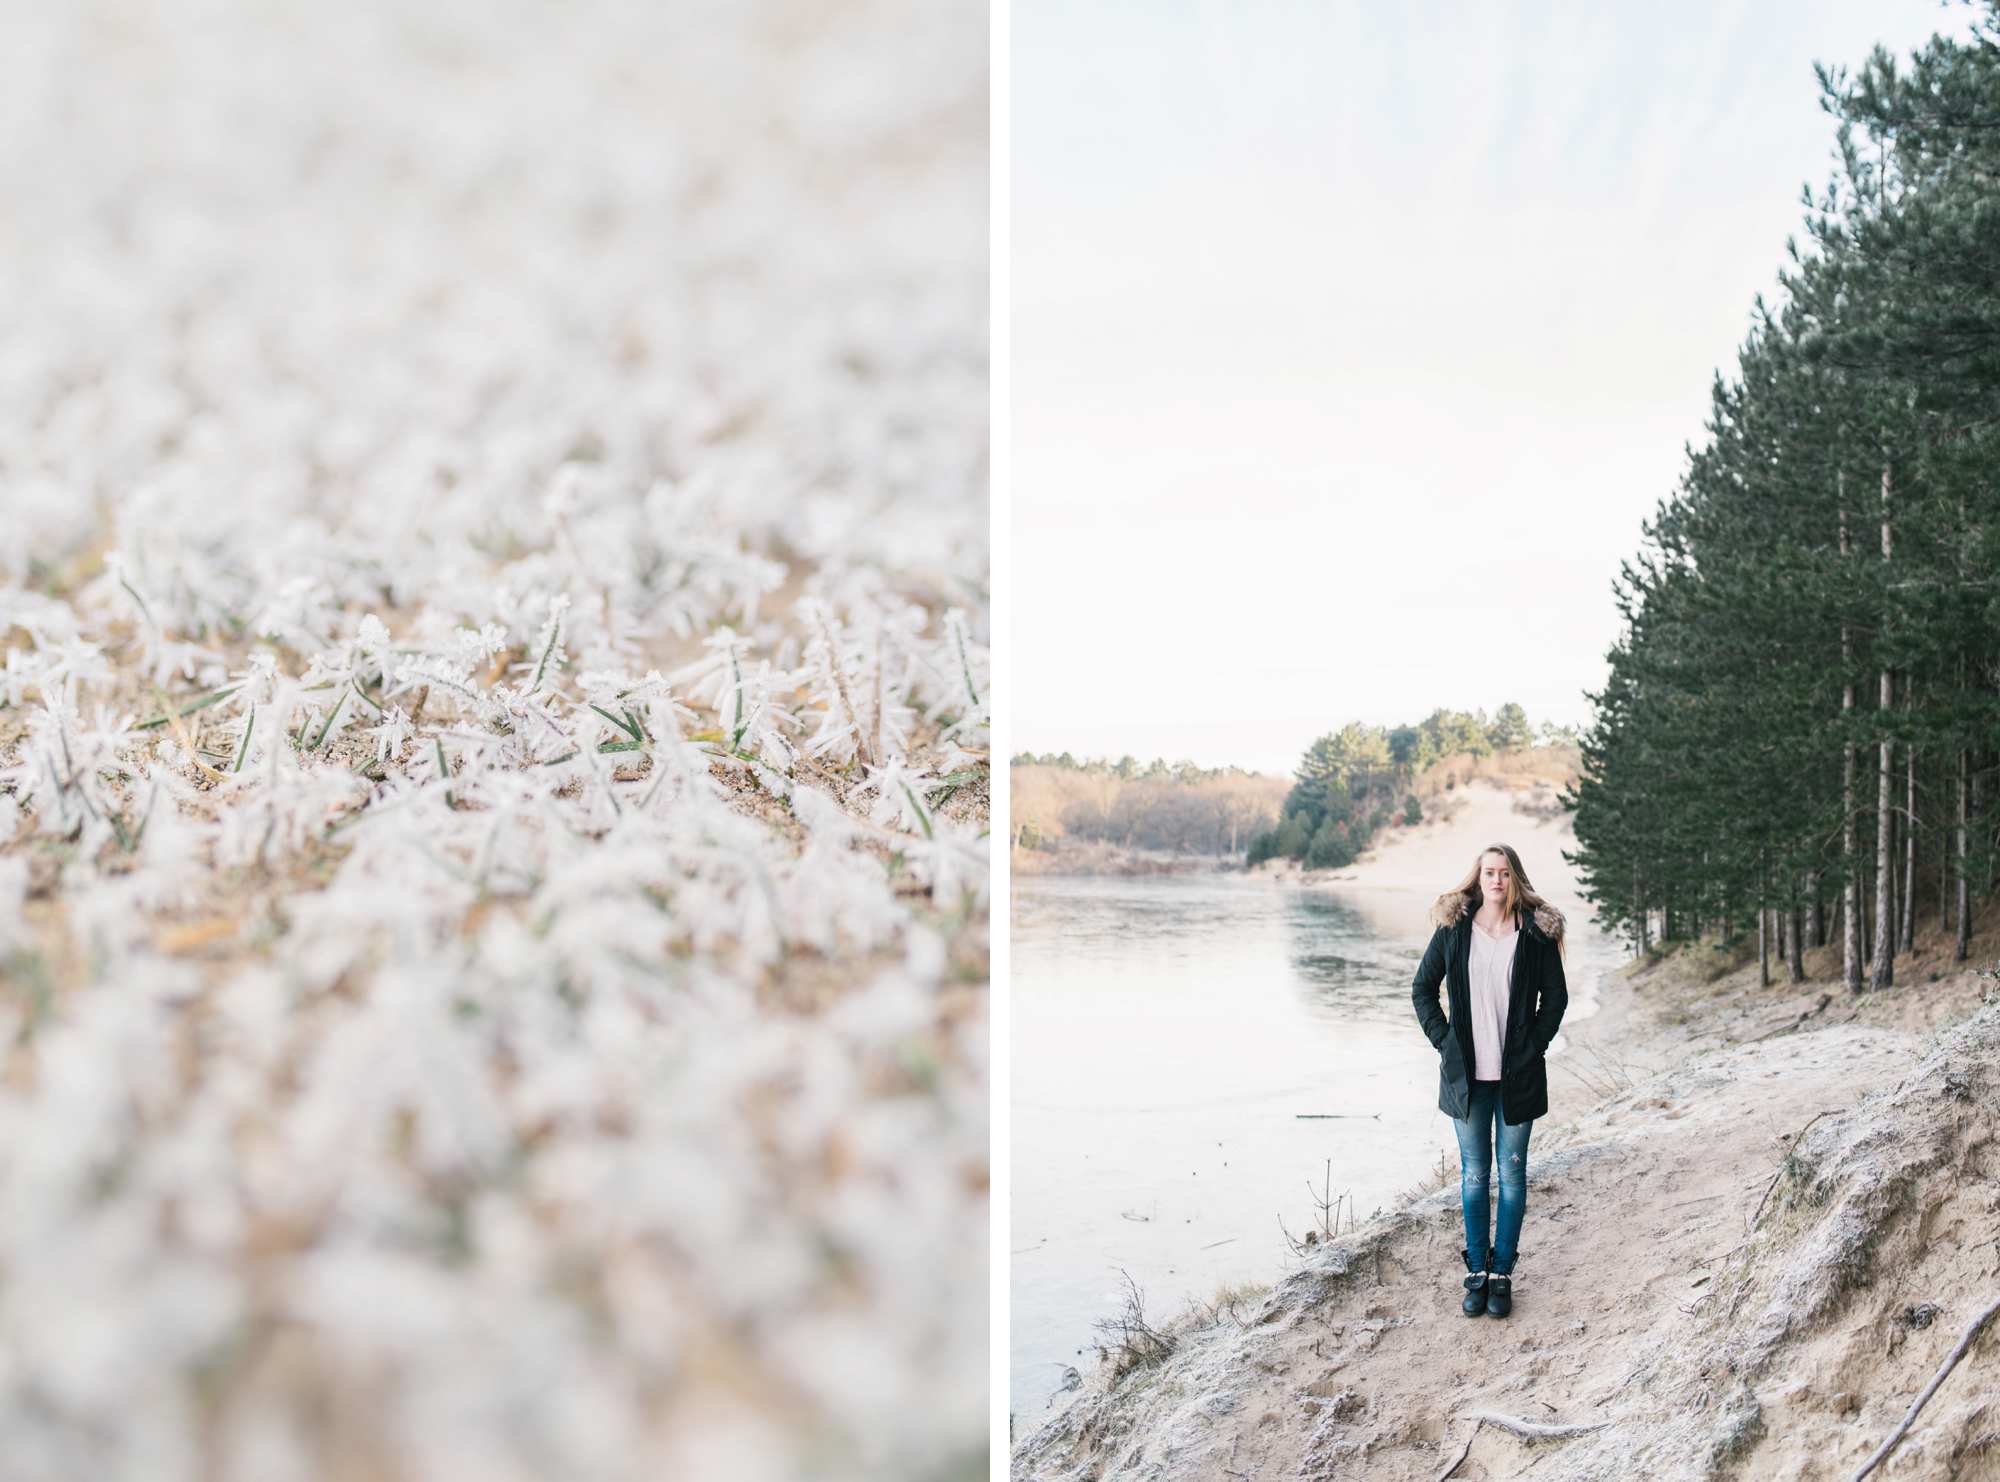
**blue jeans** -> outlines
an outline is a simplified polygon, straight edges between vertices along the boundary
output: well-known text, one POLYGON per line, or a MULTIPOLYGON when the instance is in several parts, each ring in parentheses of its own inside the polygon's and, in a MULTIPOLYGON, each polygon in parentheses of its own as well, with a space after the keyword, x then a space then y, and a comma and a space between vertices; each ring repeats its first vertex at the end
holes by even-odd
POLYGON ((1499 1081, 1472 1081, 1470 1115, 1465 1119, 1452 1119, 1461 1154, 1461 1187, 1468 1256, 1475 1267, 1483 1266, 1490 1249, 1495 1274, 1510 1274, 1514 1267, 1525 1209, 1527 1148, 1533 1119, 1517 1125, 1507 1123, 1500 1110, 1499 1081), (1488 1186, 1494 1164, 1496 1125, 1498 1129, 1499 1192, 1496 1229, 1489 1247, 1488 1224, 1490 1211, 1488 1186))

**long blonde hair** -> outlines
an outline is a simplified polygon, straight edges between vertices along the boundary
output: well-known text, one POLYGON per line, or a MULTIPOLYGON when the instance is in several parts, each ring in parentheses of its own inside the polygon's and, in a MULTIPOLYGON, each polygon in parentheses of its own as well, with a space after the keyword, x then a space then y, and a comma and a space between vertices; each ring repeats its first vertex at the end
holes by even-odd
POLYGON ((1545 933, 1553 936, 1560 951, 1566 955, 1566 932, 1562 930, 1563 920, 1560 912, 1533 889, 1517 852, 1507 843, 1494 843, 1481 849, 1476 855, 1467 874, 1454 889, 1445 893, 1447 899, 1454 894, 1463 898, 1465 915, 1476 914, 1484 899, 1480 876, 1485 854, 1495 852, 1503 854, 1509 865, 1508 896, 1503 906, 1510 916, 1519 911, 1525 911, 1542 919, 1545 914, 1553 917, 1557 929, 1545 933))

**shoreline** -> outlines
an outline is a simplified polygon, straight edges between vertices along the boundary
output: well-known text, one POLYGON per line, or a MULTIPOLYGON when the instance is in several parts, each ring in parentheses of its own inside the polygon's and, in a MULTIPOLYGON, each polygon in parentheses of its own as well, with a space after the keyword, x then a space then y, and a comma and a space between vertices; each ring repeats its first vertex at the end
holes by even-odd
POLYGON ((1212 856, 1125 849, 1111 844, 1068 845, 1059 850, 1028 850, 1015 845, 1010 852, 1010 874, 1022 878, 1115 878, 1166 875, 1244 875, 1248 872, 1238 856, 1212 856))
POLYGON ((1393 823, 1352 864, 1326 869, 1309 869, 1290 859, 1268 860, 1253 867, 1243 864, 1243 851, 1214 855, 1135 848, 1087 840, 1064 839, 1052 848, 1009 847, 1012 874, 1040 878, 1093 878, 1166 874, 1229 875, 1305 889, 1421 889, 1425 881, 1444 881, 1430 886, 1433 895, 1463 873, 1464 865, 1455 862, 1471 832, 1484 829, 1487 842, 1506 837, 1525 857, 1534 852, 1534 840, 1559 836, 1569 846, 1576 844, 1565 815, 1551 810, 1551 787, 1539 779, 1511 782, 1483 776, 1471 778, 1444 795, 1419 825, 1393 823), (1525 850, 1515 839, 1524 833, 1532 840, 1525 850))
MULTIPOLYGON (((1537 1476, 1844 1476, 1889 1433, 1978 1308, 2000 1292, 2000 1247, 1970 1244, 2000 1202, 1989 1146, 2000 1142, 2000 1000, 1988 1001, 1979 968, 2000 950, 2000 910, 1988 908, 1960 967, 1934 923, 1896 964, 1899 987, 1850 998, 1840 984, 1838 945, 1807 952, 1807 982, 1758 987, 1754 938, 1726 953, 1704 941, 1604 974, 1594 1012, 1563 1024, 1568 1051, 1550 1055, 1552 1109, 1530 1152, 1528 1213, 1512 1318, 1466 1320, 1459 1312, 1460 1201, 1450 1172, 1255 1290, 1149 1322, 1173 1347, 1163 1359, 1095 1366, 1061 1412, 1014 1436, 1015 1482, 1145 1475, 1166 1482, 1227 1475, 1433 1479, 1464 1448, 1456 1478, 1512 1477, 1529 1462, 1526 1440, 1468 1417, 1477 1408, 1532 1421, 1608 1425, 1535 1450, 1537 1476)), ((1921 1414, 1889 1463, 1983 1453, 1956 1474, 1994 1476, 1977 1368, 1997 1340, 1989 1333, 1921 1414)), ((1365 902, 1371 883, 1406 891, 1456 846, 1432 839, 1427 859, 1373 860, 1378 881, 1325 881, 1365 902)))

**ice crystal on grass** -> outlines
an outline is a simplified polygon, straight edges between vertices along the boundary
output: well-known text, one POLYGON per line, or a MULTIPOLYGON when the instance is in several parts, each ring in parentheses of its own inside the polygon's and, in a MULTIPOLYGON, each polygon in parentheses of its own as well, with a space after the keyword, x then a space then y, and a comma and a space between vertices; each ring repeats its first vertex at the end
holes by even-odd
POLYGON ((10 286, 0 387, 17 411, 0 433, 0 1177, 0 1419, 8 1478, 273 1479, 927 1479, 973 1474, 986 1456, 986 958, 985 13, 873 0, 829 16, 785 6, 593 4, 555 16, 471 6, 208 6, 199 27, 125 3, 25 12, 8 34, 21 90, 0 145, 13 210, 0 215, 10 286))

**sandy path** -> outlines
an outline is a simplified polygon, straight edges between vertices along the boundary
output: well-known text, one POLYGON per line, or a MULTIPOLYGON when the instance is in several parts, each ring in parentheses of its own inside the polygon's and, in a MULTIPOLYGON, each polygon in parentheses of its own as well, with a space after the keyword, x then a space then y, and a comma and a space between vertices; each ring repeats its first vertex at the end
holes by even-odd
MULTIPOLYGON (((1108 1476, 1184 1476, 1434 1478, 1472 1427, 1451 1417, 1482 1407, 1544 1423, 1589 1422, 1612 1415, 1664 1424, 1672 1417, 1634 1381, 1688 1333, 1713 1274, 1704 1267, 1739 1241, 1787 1141, 1816 1113, 1889 1083, 1910 1063, 1911 1036, 1856 1024, 1733 1048, 1649 1077, 1544 1137, 1531 1159, 1530 1205, 1510 1319, 1466 1319, 1458 1309, 1462 1226, 1456 1183, 1363 1230, 1348 1257, 1350 1277, 1313 1269, 1279 1286, 1268 1309, 1185 1336, 1168 1384, 1122 1412, 1130 1431, 1108 1476)), ((1526 1443, 1485 1426, 1457 1477, 1511 1477, 1531 1459, 1526 1443)), ((1023 1477, 1072 1476, 1061 1465, 1021 1467, 1023 1477)))

